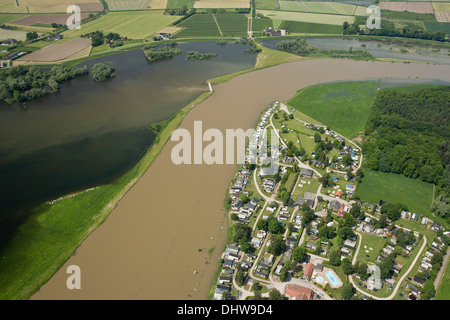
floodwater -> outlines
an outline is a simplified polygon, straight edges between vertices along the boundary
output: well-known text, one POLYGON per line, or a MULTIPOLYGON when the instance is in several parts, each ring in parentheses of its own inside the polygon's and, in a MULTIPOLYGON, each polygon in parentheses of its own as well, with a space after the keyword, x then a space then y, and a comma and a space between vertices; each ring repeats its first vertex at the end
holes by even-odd
MULTIPOLYGON (((225 213, 222 204, 229 184, 238 166, 234 165, 174 165, 171 160, 171 150, 178 143, 169 141, 153 164, 141 179, 122 199, 102 226, 88 236, 76 252, 54 276, 49 282, 43 286, 31 299, 206 299, 217 267, 217 261, 226 242, 225 213), (79 265, 81 272, 81 290, 68 290, 66 286, 67 275, 66 270, 69 265, 79 265), (210 248, 215 248, 211 255, 207 252, 210 248)), ((249 128, 255 125, 259 115, 271 101, 285 101, 295 95, 296 91, 304 87, 324 82, 344 80, 362 80, 394 77, 407 79, 422 78, 450 81, 450 66, 324 59, 299 61, 268 68, 239 76, 226 83, 213 86, 214 93, 187 114, 180 127, 193 132, 194 121, 202 121, 203 131, 209 128, 226 129, 249 128)))
MULTIPOLYGON (((318 49, 327 50, 348 50, 352 48, 356 50, 366 50, 376 58, 384 58, 419 61, 431 63, 450 64, 450 49, 448 46, 444 47, 418 42, 412 42, 407 39, 390 41, 392 40, 361 39, 341 38, 309 38, 305 41, 318 49)), ((276 49, 280 39, 263 40, 261 43, 269 48, 276 49)))
POLYGON ((79 64, 89 68, 96 63, 102 62, 114 66, 116 78, 99 83, 94 81, 91 76, 85 76, 63 83, 60 92, 38 99, 27 102, 24 108, 0 102, 0 247, 29 214, 31 208, 44 202, 56 199, 61 196, 113 181, 134 166, 154 140, 154 136, 146 127, 150 124, 167 119, 208 89, 206 79, 253 67, 258 55, 246 53, 248 45, 236 44, 218 45, 214 42, 193 42, 177 44, 184 53, 171 59, 150 64, 139 49, 87 61, 79 64), (201 52, 214 52, 218 54, 217 58, 201 61, 186 60, 186 53, 189 49, 201 52))

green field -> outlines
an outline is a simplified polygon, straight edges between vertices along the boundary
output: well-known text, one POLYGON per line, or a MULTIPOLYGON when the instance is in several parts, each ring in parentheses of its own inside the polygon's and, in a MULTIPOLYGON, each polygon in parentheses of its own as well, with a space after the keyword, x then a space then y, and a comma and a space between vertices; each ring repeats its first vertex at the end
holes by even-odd
POLYGON ((216 14, 215 16, 223 35, 226 36, 246 36, 248 28, 248 19, 245 15, 241 14, 216 14))
POLYGON ((439 22, 427 21, 423 21, 424 24, 427 31, 436 32, 443 32, 447 34, 448 35, 450 35, 450 22, 444 23, 446 22, 439 22))
POLYGON ((337 25, 342 26, 344 22, 353 23, 355 19, 355 16, 332 14, 327 14, 313 13, 301 12, 281 11, 261 10, 257 10, 257 13, 261 13, 266 17, 276 20, 284 20, 306 22, 317 23, 337 25))
POLYGON ((444 274, 442 278, 438 289, 436 293, 435 299, 438 300, 450 300, 450 264, 447 264, 444 274))
POLYGON ((259 18, 257 19, 252 19, 252 31, 262 31, 267 28, 272 27, 272 28, 274 27, 273 22, 271 19, 267 18, 259 18))
POLYGON ((166 8, 169 9, 174 9, 181 8, 184 6, 186 6, 188 8, 192 8, 194 4, 194 0, 168 0, 167 3, 166 8))
POLYGON ((0 25, 2 24, 9 23, 22 19, 28 17, 28 15, 16 14, 0 14, 0 25))
POLYGON ((218 28, 214 18, 212 14, 196 14, 182 22, 177 25, 177 27, 185 28, 175 35, 180 38, 187 37, 199 37, 203 36, 208 37, 216 37, 220 36, 220 32, 218 28))
POLYGON ((288 105, 321 122, 347 138, 352 138, 358 136, 363 130, 375 98, 378 85, 376 81, 367 81, 365 82, 348 82, 342 83, 322 84, 306 88, 297 93, 298 94, 288 101, 288 105))
POLYGON ((4 40, 8 38, 24 41, 26 38, 26 33, 25 31, 21 31, 9 30, 0 29, 0 40, 4 40))
POLYGON ((108 6, 108 9, 112 11, 123 10, 136 10, 147 9, 152 0, 130 0, 126 1, 122 0, 105 0, 108 6))
POLYGON ((123 12, 111 12, 100 18, 82 25, 81 29, 75 29, 64 32, 65 35, 76 37, 85 34, 99 30, 98 31, 119 33, 121 36, 125 36, 131 39, 143 39, 154 34, 166 26, 180 18, 178 16, 164 15, 162 11, 125 11, 123 12))
POLYGON ((342 34, 342 26, 326 24, 316 23, 301 22, 295 21, 283 21, 279 28, 284 29, 288 29, 290 33, 300 33, 321 34, 342 34))
POLYGON ((433 185, 419 180, 405 177, 404 176, 391 173, 386 173, 374 171, 368 169, 364 169, 364 177, 362 183, 359 184, 357 193, 361 200, 373 203, 378 203, 380 199, 386 202, 397 204, 398 203, 405 204, 410 212, 424 215, 434 219, 431 215, 430 210, 433 193, 433 185))

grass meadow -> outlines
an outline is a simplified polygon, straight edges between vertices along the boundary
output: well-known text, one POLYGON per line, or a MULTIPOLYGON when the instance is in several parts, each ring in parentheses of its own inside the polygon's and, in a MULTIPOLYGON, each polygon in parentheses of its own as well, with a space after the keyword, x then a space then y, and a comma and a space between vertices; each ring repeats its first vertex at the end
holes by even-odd
POLYGON ((353 82, 322 84, 305 88, 300 91, 290 100, 286 103, 290 106, 328 126, 349 139, 358 136, 363 130, 375 98, 378 86, 377 81, 366 81, 364 82, 353 82))
POLYGON ((435 217, 431 217, 430 209, 433 195, 433 185, 416 179, 408 178, 404 176, 391 173, 386 173, 364 169, 364 177, 362 183, 359 184, 357 192, 361 200, 373 203, 377 203, 381 200, 391 203, 400 203, 405 204, 410 212, 420 214, 435 219, 435 217))

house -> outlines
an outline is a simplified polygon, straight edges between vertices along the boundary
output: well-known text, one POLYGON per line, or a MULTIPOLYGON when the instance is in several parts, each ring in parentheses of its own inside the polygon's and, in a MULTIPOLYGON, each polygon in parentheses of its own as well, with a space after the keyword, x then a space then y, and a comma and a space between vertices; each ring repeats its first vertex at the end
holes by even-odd
POLYGON ((329 202, 328 208, 335 211, 338 211, 340 206, 341 205, 339 201, 335 200, 333 200, 329 202))
POLYGON ((289 298, 289 300, 313 300, 314 298, 314 292, 312 289, 308 288, 295 284, 289 284, 285 286, 285 296, 289 298))
POLYGON ((308 203, 311 208, 314 206, 316 197, 316 194, 308 192, 305 192, 304 196, 302 197, 298 197, 297 200, 297 204, 300 208, 303 204, 304 203, 308 203))
POLYGON ((421 291, 418 288, 411 284, 407 284, 405 288, 408 289, 406 288, 410 288, 411 292, 412 293, 416 296, 419 296, 421 291))
POLYGON ((155 40, 169 40, 171 35, 170 33, 158 33, 155 38, 157 39, 155 40))
POLYGON ((317 249, 318 245, 313 243, 307 242, 306 243, 306 249, 314 251, 317 249))
POLYGON ((371 290, 377 289, 378 290, 382 288, 382 282, 380 278, 372 276, 371 275, 368 279, 366 284, 368 289, 371 290))
POLYGON ((355 248, 356 246, 356 241, 351 241, 353 240, 346 239, 343 243, 343 245, 351 248, 355 248))
POLYGON ((243 202, 239 200, 240 201, 233 201, 231 204, 231 209, 234 210, 238 210, 242 207, 243 203, 243 202))
POLYGON ((314 174, 314 171, 311 169, 303 168, 301 172, 302 177, 303 176, 306 176, 312 178, 314 174))
POLYGON ((221 285, 217 285, 214 291, 214 299, 217 300, 221 300, 223 299, 223 295, 225 292, 229 293, 231 292, 231 288, 227 286, 221 285))
POLYGON ((393 266, 394 272, 399 273, 400 273, 403 266, 403 265, 399 263, 396 261, 395 261, 393 266))
POLYGON ((224 260, 223 265, 224 268, 232 268, 234 265, 234 261, 229 259, 225 259, 227 260, 224 260))
POLYGON ((64 38, 65 37, 59 34, 53 34, 47 37, 47 39, 51 41, 56 41, 60 40, 64 38))
POLYGON ((304 271, 303 278, 309 281, 310 279, 311 281, 311 277, 313 272, 313 265, 312 263, 308 263, 305 268, 304 271))
POLYGON ((421 278, 416 275, 413 277, 413 281, 420 286, 423 286, 425 281, 425 280, 421 278))
POLYGON ((356 186, 351 184, 347 184, 346 186, 346 190, 349 192, 354 192, 356 190, 356 186))
POLYGON ((343 203, 342 203, 340 207, 339 206, 338 214, 336 214, 340 217, 343 217, 345 213, 348 213, 349 211, 349 207, 343 203))
POLYGON ((340 198, 342 195, 342 194, 341 190, 337 190, 339 191, 336 191, 335 196, 340 198))
POLYGON ((240 248, 236 246, 232 246, 230 245, 228 246, 227 247, 225 253, 228 254, 238 254, 240 252, 240 248))
POLYGON ((287 34, 288 32, 288 30, 286 29, 274 29, 270 27, 265 29, 264 28, 264 32, 269 34, 271 36, 283 36, 287 34))
POLYGON ((229 276, 220 276, 218 280, 218 283, 221 284, 230 283, 231 281, 231 277, 229 276))

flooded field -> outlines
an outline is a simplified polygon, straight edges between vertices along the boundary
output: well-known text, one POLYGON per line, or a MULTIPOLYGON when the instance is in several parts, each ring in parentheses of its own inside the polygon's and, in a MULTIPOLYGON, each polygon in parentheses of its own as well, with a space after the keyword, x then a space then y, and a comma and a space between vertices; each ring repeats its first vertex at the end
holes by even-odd
MULTIPOLYGON (((207 299, 220 255, 226 240, 226 214, 222 205, 230 182, 238 165, 174 165, 171 160, 171 150, 178 143, 169 141, 150 168, 136 185, 122 199, 103 225, 91 234, 76 252, 47 284, 42 287, 31 299, 207 299), (78 265, 81 270, 81 290, 68 290, 66 286, 67 275, 66 270, 69 265, 78 265)), ((188 113, 180 127, 188 130, 192 133, 194 121, 202 121, 204 131, 209 128, 217 128, 223 132, 227 129, 247 129, 253 126, 262 110, 273 100, 285 101, 292 97, 301 88, 319 83, 344 80, 360 80, 384 78, 413 79, 433 79, 450 82, 450 66, 377 62, 359 62, 347 60, 324 59, 299 61, 264 69, 239 76, 226 83, 213 86, 215 93, 188 113)))

